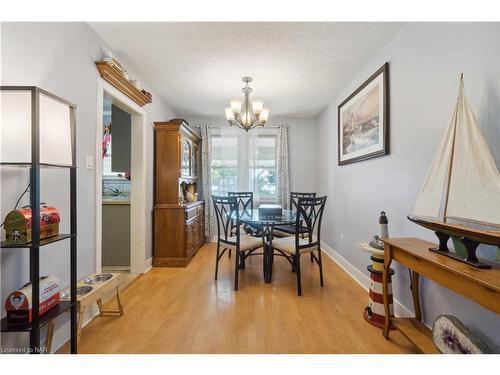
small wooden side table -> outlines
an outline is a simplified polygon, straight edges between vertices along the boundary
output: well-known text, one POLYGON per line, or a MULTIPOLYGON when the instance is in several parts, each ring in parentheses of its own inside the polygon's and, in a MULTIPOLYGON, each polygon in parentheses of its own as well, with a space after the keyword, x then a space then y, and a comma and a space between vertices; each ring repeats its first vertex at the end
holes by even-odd
POLYGON ((500 266, 491 262, 487 262, 492 265, 492 269, 478 269, 428 250, 436 245, 417 238, 391 238, 383 239, 385 246, 383 281, 383 287, 384 305, 386 316, 389 316, 388 282, 390 265, 393 259, 411 270, 411 288, 415 312, 415 318, 396 318, 386 319, 382 335, 389 340, 389 328, 391 324, 397 329, 423 353, 439 353, 432 340, 432 332, 423 324, 419 294, 419 276, 421 275, 432 280, 500 315, 500 266))

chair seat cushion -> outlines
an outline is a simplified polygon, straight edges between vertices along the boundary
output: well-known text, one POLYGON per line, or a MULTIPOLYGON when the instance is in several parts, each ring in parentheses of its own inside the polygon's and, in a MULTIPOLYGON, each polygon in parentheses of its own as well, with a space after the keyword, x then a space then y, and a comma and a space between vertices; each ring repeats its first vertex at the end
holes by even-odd
POLYGON ((273 237, 279 237, 277 238, 286 237, 295 237, 295 234, 288 233, 275 228, 274 227, 272 234, 273 232, 273 237))
MULTIPOLYGON (((248 235, 244 234, 246 235, 240 235, 240 251, 246 251, 253 250, 259 248, 263 246, 262 239, 261 237, 256 237, 248 235)), ((236 245, 235 244, 223 244, 221 245, 229 249, 236 249, 236 245)), ((229 242, 233 242, 235 243, 237 240, 237 236, 234 236, 229 238, 228 239, 229 242)))
MULTIPOLYGON (((296 254, 295 241, 295 236, 291 237, 278 238, 272 241, 272 245, 273 249, 277 249, 290 254, 296 254)), ((300 249, 300 253, 306 253, 311 252, 318 249, 318 244, 314 244, 312 246, 300 249)), ((299 238, 299 246, 309 245, 309 239, 305 239, 299 238)), ((315 243, 317 240, 316 236, 312 236, 312 242, 315 243)))
MULTIPOLYGON (((240 233, 243 235, 245 233, 252 236, 257 237, 262 237, 261 229, 247 224, 241 224, 240 229, 240 233)), ((231 236, 235 236, 236 234, 237 227, 233 227, 231 230, 231 236)))
MULTIPOLYGON (((296 232, 296 226, 294 225, 284 225, 280 226, 275 226, 273 232, 276 231, 282 232, 290 234, 295 234, 296 232)), ((299 233, 303 233, 307 232, 307 228, 301 227, 300 226, 298 231, 299 233)))
MULTIPOLYGON (((277 226, 273 228, 273 236, 278 237, 287 237, 291 236, 294 237, 296 232, 296 226, 294 225, 285 225, 283 226, 277 226)), ((308 232, 307 228, 303 227, 299 227, 299 233, 303 236, 308 232)))

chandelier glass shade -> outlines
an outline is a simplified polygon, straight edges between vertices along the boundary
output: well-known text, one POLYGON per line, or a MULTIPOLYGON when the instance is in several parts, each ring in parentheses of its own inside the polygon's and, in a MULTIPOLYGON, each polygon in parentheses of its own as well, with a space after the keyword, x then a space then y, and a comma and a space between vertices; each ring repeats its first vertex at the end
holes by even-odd
POLYGON ((264 107, 263 101, 259 100, 250 101, 250 94, 253 89, 249 87, 249 83, 253 80, 250 76, 241 78, 246 85, 241 89, 244 95, 243 102, 239 100, 231 100, 230 107, 225 108, 226 119, 231 126, 236 126, 247 131, 258 126, 264 126, 268 119, 269 115, 269 109, 264 107))

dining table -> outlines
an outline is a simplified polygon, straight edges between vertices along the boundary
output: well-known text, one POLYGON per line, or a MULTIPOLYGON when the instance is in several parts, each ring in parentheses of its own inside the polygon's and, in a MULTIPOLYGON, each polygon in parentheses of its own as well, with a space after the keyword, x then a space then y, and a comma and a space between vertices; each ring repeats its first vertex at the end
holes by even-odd
MULTIPOLYGON (((238 221, 243 224, 245 224, 252 228, 256 229, 255 236, 260 235, 263 241, 263 271, 265 283, 270 283, 272 278, 272 253, 273 251, 270 244, 273 228, 277 226, 290 225, 295 224, 296 220, 296 212, 292 210, 286 209, 281 209, 281 215, 267 215, 257 209, 250 209, 246 210, 240 210, 238 213, 238 221)), ((245 258, 244 253, 241 259, 240 266, 244 269, 245 258)))

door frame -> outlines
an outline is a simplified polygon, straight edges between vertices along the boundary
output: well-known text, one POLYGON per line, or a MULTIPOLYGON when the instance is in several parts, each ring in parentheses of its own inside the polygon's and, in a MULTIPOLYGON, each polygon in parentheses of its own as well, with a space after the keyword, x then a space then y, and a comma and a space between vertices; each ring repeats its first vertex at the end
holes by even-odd
POLYGON ((149 267, 151 262, 146 257, 147 240, 146 225, 148 217, 146 199, 146 129, 147 115, 145 110, 120 91, 101 78, 98 78, 97 91, 97 107, 95 169, 95 193, 96 199, 95 222, 95 266, 96 272, 100 272, 102 268, 102 145, 103 123, 103 102, 105 94, 113 98, 113 103, 131 115, 131 201, 130 207, 131 213, 131 256, 130 273, 139 274, 145 272, 149 267))

